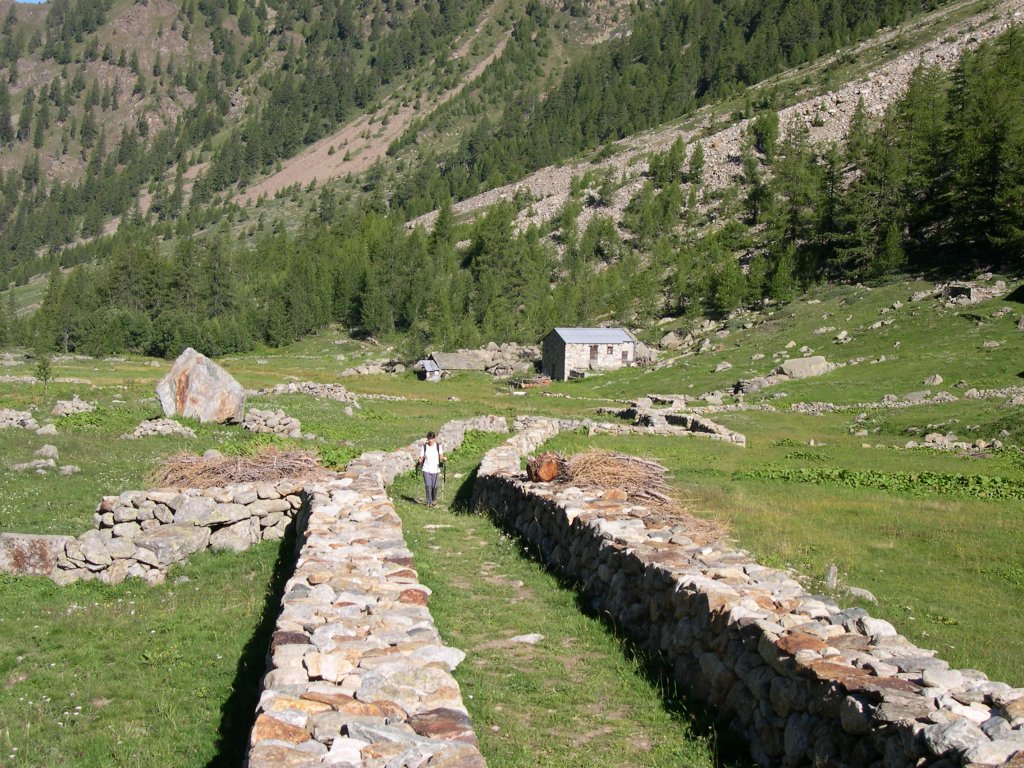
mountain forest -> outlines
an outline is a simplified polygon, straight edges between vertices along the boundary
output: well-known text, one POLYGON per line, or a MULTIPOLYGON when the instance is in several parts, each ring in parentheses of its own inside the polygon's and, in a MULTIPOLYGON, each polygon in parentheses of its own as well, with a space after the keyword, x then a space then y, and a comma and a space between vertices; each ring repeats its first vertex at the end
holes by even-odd
POLYGON ((906 273, 958 276, 985 270, 1020 271, 1024 257, 1024 33, 1017 24, 967 50, 949 68, 919 61, 902 95, 878 111, 860 98, 847 128, 830 142, 811 141, 815 120, 779 118, 794 93, 783 85, 794 71, 810 87, 818 61, 851 62, 857 44, 942 7, 899 0, 719 0, 702 4, 673 0, 612 6, 574 0, 539 2, 289 0, 53 0, 45 5, 0 4, 0 303, 0 344, 96 355, 125 352, 172 357, 189 345, 214 355, 287 344, 332 324, 399 343, 407 355, 506 340, 534 342, 552 326, 612 322, 642 329, 664 315, 724 315, 738 307, 786 301, 821 282, 883 281, 906 273), (415 115, 364 169, 336 178, 298 182, 252 201, 246 194, 305 150, 367 115, 379 133, 406 114, 415 115), (691 118, 712 109, 722 124, 743 123, 741 140, 727 183, 711 183, 704 138, 693 132, 616 170, 612 163, 630 136, 691 118), (470 216, 457 212, 459 202, 566 162, 593 166, 574 175, 565 202, 548 216, 536 215, 544 200, 523 187, 470 216), (15 297, 42 278, 45 286, 31 307, 15 297), (429 226, 414 219, 435 210, 429 226))

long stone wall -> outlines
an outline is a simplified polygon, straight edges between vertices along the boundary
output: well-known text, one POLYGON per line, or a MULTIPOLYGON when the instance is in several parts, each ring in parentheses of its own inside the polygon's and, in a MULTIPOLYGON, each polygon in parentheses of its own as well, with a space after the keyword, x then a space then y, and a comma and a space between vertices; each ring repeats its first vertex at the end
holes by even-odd
MULTIPOLYGON (((310 513, 304 529, 299 531, 300 549, 294 574, 287 583, 271 647, 257 718, 250 737, 248 768, 332 766, 466 768, 485 767, 458 685, 451 673, 465 654, 442 644, 427 607, 430 590, 419 583, 394 505, 386 493, 386 483, 414 467, 423 442, 419 441, 397 451, 362 454, 335 480, 305 486, 310 498, 310 513)), ((439 432, 439 440, 449 453, 457 448, 469 430, 508 432, 505 420, 493 416, 448 423, 439 432)))
POLYGON ((306 502, 301 482, 282 480, 200 489, 159 488, 146 491, 126 491, 117 496, 104 496, 94 514, 95 528, 77 537, 0 533, 0 571, 48 576, 62 586, 80 580, 97 580, 115 584, 131 577, 140 578, 151 584, 162 583, 169 567, 204 549, 243 551, 262 540, 279 540, 306 502))
POLYGON ((828 599, 811 595, 786 573, 761 566, 744 553, 719 542, 694 541, 684 525, 645 521, 643 509, 626 502, 608 501, 571 487, 526 482, 519 461, 559 431, 559 422, 535 419, 521 421, 522 431, 483 458, 474 490, 474 506, 489 509, 502 524, 534 543, 549 566, 578 581, 595 609, 607 614, 640 646, 659 657, 685 689, 727 714, 748 738, 753 757, 764 766, 868 766, 884 768, 1024 765, 1024 690, 988 680, 981 671, 952 669, 932 651, 917 648, 890 625, 856 608, 843 609, 828 599))

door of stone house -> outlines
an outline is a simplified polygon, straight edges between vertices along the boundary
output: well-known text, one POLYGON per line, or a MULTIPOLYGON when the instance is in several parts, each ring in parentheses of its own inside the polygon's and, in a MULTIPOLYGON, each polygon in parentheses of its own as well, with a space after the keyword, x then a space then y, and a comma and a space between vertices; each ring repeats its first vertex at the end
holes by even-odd
POLYGON ((598 359, 598 345, 590 345, 590 365, 592 368, 597 365, 598 359))
POLYGON ((624 366, 629 362, 628 356, 629 356, 628 350, 621 350, 621 361, 624 366))

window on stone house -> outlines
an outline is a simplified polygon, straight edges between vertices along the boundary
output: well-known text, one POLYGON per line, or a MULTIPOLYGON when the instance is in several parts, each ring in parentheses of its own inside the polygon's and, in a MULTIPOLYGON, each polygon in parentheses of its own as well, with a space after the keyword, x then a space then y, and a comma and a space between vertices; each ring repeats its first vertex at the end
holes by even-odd
POLYGON ((614 353, 614 348, 611 344, 606 347, 606 354, 611 355, 614 353))

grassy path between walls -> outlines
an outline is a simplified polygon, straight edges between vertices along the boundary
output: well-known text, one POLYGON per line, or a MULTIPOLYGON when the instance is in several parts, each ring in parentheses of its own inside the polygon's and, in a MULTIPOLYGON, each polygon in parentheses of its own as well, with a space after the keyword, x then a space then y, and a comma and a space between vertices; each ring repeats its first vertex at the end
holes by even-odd
POLYGON ((390 492, 403 519, 406 541, 414 553, 420 580, 434 591, 429 606, 444 640, 468 653, 456 673, 483 752, 491 768, 576 768, 745 765, 745 747, 726 733, 719 735, 708 724, 707 713, 659 684, 657 676, 611 628, 582 608, 574 591, 547 572, 484 515, 466 514, 472 470, 486 448, 498 443, 504 436, 472 435, 448 466, 448 483, 443 502, 437 508, 425 508, 420 478, 407 475, 397 479, 390 492), (532 643, 513 639, 527 635, 542 636, 532 643))

